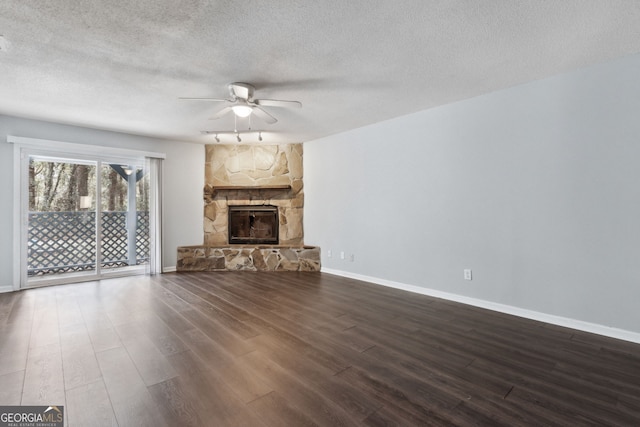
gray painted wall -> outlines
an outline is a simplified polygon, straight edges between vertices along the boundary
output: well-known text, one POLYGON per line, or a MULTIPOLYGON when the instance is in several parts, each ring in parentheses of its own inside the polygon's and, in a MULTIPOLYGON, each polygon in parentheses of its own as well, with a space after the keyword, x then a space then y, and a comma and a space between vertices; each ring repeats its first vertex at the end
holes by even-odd
POLYGON ((13 269, 13 176, 13 144, 5 143, 7 135, 104 146, 167 153, 164 165, 164 242, 163 267, 172 267, 176 265, 177 247, 181 245, 201 244, 203 237, 203 208, 202 189, 204 185, 204 147, 196 144, 156 139, 130 135, 5 116, 0 115, 0 194, 0 200, 5 202, 4 208, 0 209, 0 282, 0 288, 12 285, 13 269))
POLYGON ((322 246, 324 268, 387 280, 640 333, 640 98, 640 56, 633 56, 370 126, 305 144, 305 243, 322 246), (473 268, 473 281, 462 280, 464 268, 473 268), (346 251, 347 260, 340 260, 339 251, 346 251))

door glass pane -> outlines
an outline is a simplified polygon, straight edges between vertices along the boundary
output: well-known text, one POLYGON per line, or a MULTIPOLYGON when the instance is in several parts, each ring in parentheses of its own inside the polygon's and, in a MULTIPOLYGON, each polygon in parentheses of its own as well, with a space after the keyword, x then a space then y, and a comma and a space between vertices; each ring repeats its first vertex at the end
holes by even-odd
POLYGON ((92 162, 84 162, 36 157, 29 157, 29 196, 27 258, 27 277, 31 279, 44 278, 53 276, 87 274, 95 273, 96 265, 96 222, 95 211, 92 207, 96 188, 96 164, 92 162))
POLYGON ((137 269, 140 265, 148 264, 149 252, 148 189, 149 183, 144 168, 139 165, 126 165, 111 163, 104 163, 101 172, 102 183, 101 206, 102 210, 101 221, 101 268, 108 270, 115 271, 137 269))

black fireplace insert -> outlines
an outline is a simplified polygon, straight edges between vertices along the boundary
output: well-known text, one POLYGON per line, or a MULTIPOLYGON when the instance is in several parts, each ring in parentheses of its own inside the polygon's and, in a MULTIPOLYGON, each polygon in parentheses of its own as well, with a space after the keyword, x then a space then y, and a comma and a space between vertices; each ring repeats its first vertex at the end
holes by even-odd
POLYGON ((251 206, 244 205, 242 206, 228 206, 228 232, 230 244, 279 244, 279 230, 278 207, 269 205, 251 206))

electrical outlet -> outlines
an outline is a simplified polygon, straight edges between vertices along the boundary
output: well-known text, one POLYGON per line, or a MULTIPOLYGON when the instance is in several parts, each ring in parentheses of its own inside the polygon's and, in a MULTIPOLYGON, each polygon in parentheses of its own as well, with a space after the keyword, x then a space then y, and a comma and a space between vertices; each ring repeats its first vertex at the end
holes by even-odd
POLYGON ((340 259, 344 260, 345 258, 345 253, 346 252, 342 251, 340 253, 340 259))
POLYGON ((470 269, 464 269, 464 279, 467 280, 471 281, 472 279, 472 270, 470 269))
POLYGON ((330 248, 328 251, 327 249, 327 257, 330 258, 332 257, 332 252, 330 248))

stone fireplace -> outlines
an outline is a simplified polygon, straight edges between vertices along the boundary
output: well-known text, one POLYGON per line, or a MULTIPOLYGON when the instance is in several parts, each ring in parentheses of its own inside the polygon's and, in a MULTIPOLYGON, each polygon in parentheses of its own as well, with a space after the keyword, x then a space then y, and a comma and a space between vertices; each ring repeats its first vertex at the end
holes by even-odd
POLYGON ((281 145, 206 145, 204 201, 204 241, 202 245, 178 247, 177 271, 221 271, 238 270, 261 271, 320 271, 320 247, 304 246, 303 219, 304 198, 303 185, 303 144, 281 145))
POLYGON ((204 245, 226 245, 230 244, 229 233, 229 206, 275 206, 278 211, 278 229, 277 242, 281 245, 303 245, 303 216, 304 200, 302 154, 302 144, 281 145, 206 145, 206 152, 204 200, 204 245))

